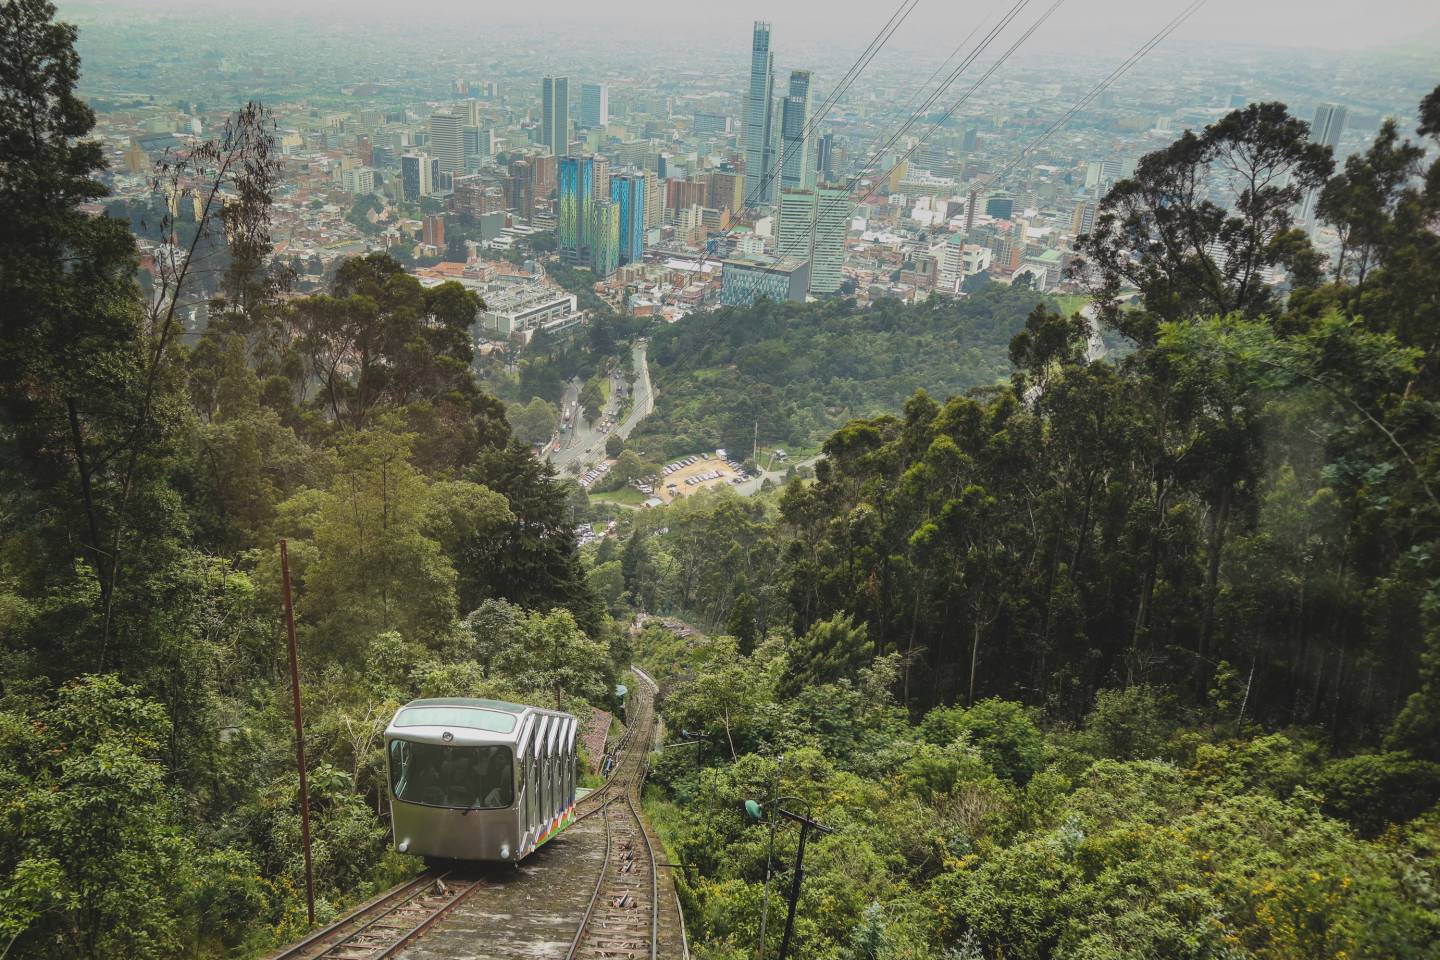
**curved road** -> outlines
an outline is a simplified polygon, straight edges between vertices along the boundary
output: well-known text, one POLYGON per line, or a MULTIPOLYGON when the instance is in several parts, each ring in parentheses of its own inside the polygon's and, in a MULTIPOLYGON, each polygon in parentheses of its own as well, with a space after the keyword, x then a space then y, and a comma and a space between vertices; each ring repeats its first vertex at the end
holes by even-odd
MULTIPOLYGON (((586 424, 578 413, 576 428, 561 439, 561 449, 547 454, 549 462, 563 475, 571 463, 579 462, 582 472, 605 458, 604 442, 608 435, 586 424)), ((613 430, 623 437, 628 437, 638 423, 654 409, 654 398, 648 365, 646 342, 641 340, 632 347, 632 357, 636 378, 633 384, 634 403, 630 412, 613 430)), ((616 387, 625 385, 623 377, 618 372, 612 376, 611 400, 604 411, 604 415, 613 415, 618 412, 620 404, 616 387)), ((567 406, 578 401, 579 387, 571 383, 566 389, 562 405, 567 406)))

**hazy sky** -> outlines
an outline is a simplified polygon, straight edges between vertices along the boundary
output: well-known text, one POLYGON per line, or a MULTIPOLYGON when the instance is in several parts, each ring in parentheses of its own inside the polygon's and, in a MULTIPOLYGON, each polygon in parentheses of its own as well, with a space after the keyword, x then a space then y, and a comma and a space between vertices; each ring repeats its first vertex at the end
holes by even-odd
MULTIPOLYGON (((862 47, 897 6, 899 0, 860 3, 853 0, 723 0, 719 2, 658 2, 654 0, 502 0, 425 0, 411 5, 386 0, 106 0, 104 7, 134 6, 137 16, 152 15, 162 9, 223 10, 254 16, 280 14, 350 22, 357 18, 386 22, 402 15, 409 26, 474 24, 525 21, 542 28, 546 20, 644 24, 645 30, 663 32, 673 41, 675 31, 705 29, 744 34, 751 19, 767 19, 791 39, 806 35, 844 46, 862 47)), ((1183 48, 1184 43, 1234 40, 1263 46, 1362 49, 1396 45, 1435 49, 1440 76, 1440 3, 1435 0, 1210 0, 1169 41, 1170 48, 1183 48)), ((1087 46, 1107 47, 1149 35, 1184 6, 1186 0, 1068 0, 1026 47, 1082 53, 1087 46)), ((897 49, 926 49, 953 46, 979 16, 998 11, 998 5, 952 0, 923 0, 891 43, 897 49)), ((1021 17, 1034 17, 1049 4, 1045 0, 1033 0, 1021 17)), ((60 1, 60 9, 96 6, 95 0, 60 1)))

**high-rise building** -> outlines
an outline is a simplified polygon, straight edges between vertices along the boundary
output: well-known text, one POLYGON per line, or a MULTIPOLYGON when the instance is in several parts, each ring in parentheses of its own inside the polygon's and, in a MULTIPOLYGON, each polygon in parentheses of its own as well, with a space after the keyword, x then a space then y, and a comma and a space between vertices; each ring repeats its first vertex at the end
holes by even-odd
POLYGON ((478 157, 485 158, 493 156, 495 152, 495 139, 493 127, 466 125, 463 129, 464 137, 464 151, 466 157, 478 157))
POLYGON ((527 220, 533 219, 535 192, 535 167, 525 160, 517 160, 510 164, 509 175, 505 183, 507 195, 506 200, 507 205, 523 218, 527 220))
POLYGON ((587 219, 586 240, 589 246, 589 264, 592 271, 597 277, 607 277, 614 273, 619 264, 620 254, 620 242, 618 204, 609 197, 595 197, 589 204, 587 219))
POLYGON ((557 243, 561 256, 570 263, 588 263, 590 253, 585 234, 592 196, 593 180, 593 162, 590 156, 567 156, 560 158, 558 165, 558 194, 556 207, 557 243))
POLYGON ((693 132, 698 136, 727 136, 731 131, 731 117, 721 114, 696 112, 693 119, 693 132))
POLYGON ((536 198, 549 198, 555 191, 557 184, 557 174, 558 158, 552 155, 536 155, 528 158, 532 174, 533 186, 536 198))
POLYGON ((568 77, 555 77, 545 76, 542 81, 542 110, 541 143, 551 148, 551 152, 557 156, 565 156, 569 154, 568 77))
POLYGON ((721 304, 749 306, 763 298, 778 302, 804 302, 809 279, 809 262, 800 259, 768 257, 762 254, 736 256, 723 262, 722 273, 721 304))
POLYGON ((811 105, 811 75, 809 71, 797 70, 790 73, 789 92, 783 101, 780 146, 781 156, 780 189, 807 189, 814 186, 815 174, 811 153, 811 136, 809 128, 811 105))
POLYGON ((609 88, 607 84, 586 82, 581 84, 580 125, 588 129, 596 129, 606 126, 609 121, 609 109, 608 104, 609 88))
POLYGON ((432 245, 438 248, 446 246, 445 235, 445 219, 443 215, 426 215, 422 223, 422 242, 427 245, 432 245))
POLYGON ((1089 234, 1093 228, 1097 207, 1094 201, 1078 200, 1075 205, 1072 217, 1071 233, 1077 237, 1089 234))
MULTIPOLYGON (((1347 108, 1333 104, 1321 104, 1317 109, 1309 133, 1308 141, 1330 147, 1334 155, 1338 147, 1347 117, 1347 108)), ((1300 220, 1306 223, 1313 222, 1318 204, 1320 190, 1311 188, 1303 199, 1300 220)), ((1337 162, 1341 159, 1336 155, 1337 162)))
POLYGON ((643 260, 645 228, 645 200, 646 180, 644 175, 632 172, 613 174, 610 179, 611 195, 617 209, 617 225, 620 263, 637 263, 643 260))
POLYGON ((839 290, 843 276, 842 272, 850 213, 849 191, 843 185, 804 190, 788 190, 781 193, 776 243, 776 256, 810 261, 809 292, 818 295, 830 294, 839 290))
POLYGON ((745 202, 747 206, 756 206, 772 202, 775 195, 774 185, 769 175, 773 160, 773 55, 770 49, 770 24, 757 20, 754 25, 752 39, 752 58, 749 86, 744 105, 743 131, 745 159, 745 202))
POLYGON ((709 184, 707 202, 708 206, 717 210, 729 210, 733 213, 743 209, 743 179, 739 173, 724 171, 714 171, 708 174, 709 184))
POLYGON ((846 239, 851 215, 849 190, 843 185, 817 187, 816 215, 809 292, 816 295, 832 294, 839 291, 842 282, 846 239))
POLYGON ((657 228, 663 225, 666 195, 665 181, 660 178, 655 172, 647 170, 644 175, 645 181, 645 205, 644 222, 646 230, 657 228))
POLYGON ((815 139, 815 158, 814 167, 816 178, 822 182, 829 182, 836 179, 836 173, 834 163, 834 134, 827 133, 815 139))
POLYGON ((592 159, 592 181, 591 196, 595 198, 607 198, 611 196, 609 162, 607 158, 595 155, 592 159))
POLYGON ((445 113, 434 113, 429 119, 429 139, 428 150, 439 163, 440 171, 448 173, 464 172, 464 144, 463 121, 461 117, 445 113))
POLYGON ((813 247, 813 231, 815 223, 816 192, 812 190, 786 190, 781 192, 776 229, 776 256, 783 258, 795 258, 809 262, 813 247))
POLYGON ((401 175, 402 197, 405 202, 418 203, 421 198, 433 192, 432 159, 427 153, 409 153, 401 156, 401 175))

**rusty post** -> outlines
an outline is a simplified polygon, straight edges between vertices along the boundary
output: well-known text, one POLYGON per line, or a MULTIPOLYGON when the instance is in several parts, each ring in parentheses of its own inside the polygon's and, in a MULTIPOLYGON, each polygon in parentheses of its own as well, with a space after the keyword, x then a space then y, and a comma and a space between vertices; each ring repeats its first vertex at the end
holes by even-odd
POLYGON ((304 852, 307 910, 308 923, 313 925, 315 921, 313 871, 309 817, 308 787, 303 734, 303 718, 298 666, 298 658, 293 613, 287 542, 282 538, 279 542, 282 573, 284 608, 286 623, 299 782, 302 835, 304 852))

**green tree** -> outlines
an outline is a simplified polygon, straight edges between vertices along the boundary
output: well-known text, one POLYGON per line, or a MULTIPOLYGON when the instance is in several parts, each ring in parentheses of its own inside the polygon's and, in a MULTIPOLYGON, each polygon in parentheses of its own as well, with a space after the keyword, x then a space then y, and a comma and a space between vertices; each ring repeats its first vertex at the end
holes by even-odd
POLYGON ((527 404, 513 404, 507 412, 507 417, 517 438, 526 443, 534 445, 544 443, 552 437, 559 422, 559 414, 554 405, 537 396, 532 398, 527 404))

